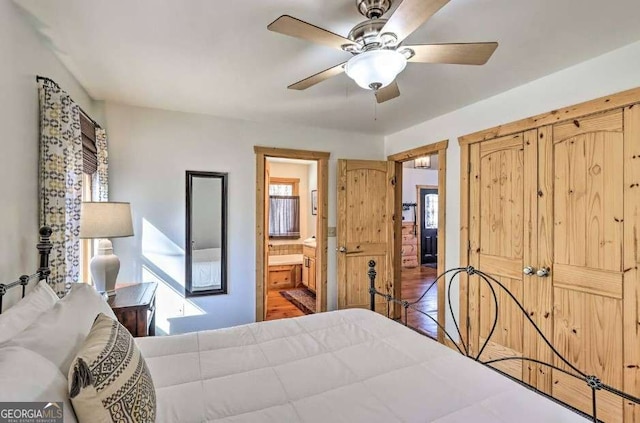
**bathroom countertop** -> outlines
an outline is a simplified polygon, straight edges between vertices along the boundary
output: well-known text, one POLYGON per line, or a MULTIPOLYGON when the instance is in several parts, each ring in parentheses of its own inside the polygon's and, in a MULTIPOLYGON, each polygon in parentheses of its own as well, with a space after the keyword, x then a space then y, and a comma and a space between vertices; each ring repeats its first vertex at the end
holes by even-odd
POLYGON ((294 265, 303 264, 303 254, 288 254, 286 255, 275 255, 269 256, 269 261, 268 266, 277 266, 294 265))

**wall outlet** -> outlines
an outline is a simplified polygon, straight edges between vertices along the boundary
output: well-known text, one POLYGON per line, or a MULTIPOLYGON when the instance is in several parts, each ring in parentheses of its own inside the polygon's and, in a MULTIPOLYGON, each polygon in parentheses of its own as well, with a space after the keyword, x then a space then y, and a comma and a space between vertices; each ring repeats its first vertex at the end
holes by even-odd
POLYGON ((328 237, 336 237, 336 227, 328 227, 328 237))

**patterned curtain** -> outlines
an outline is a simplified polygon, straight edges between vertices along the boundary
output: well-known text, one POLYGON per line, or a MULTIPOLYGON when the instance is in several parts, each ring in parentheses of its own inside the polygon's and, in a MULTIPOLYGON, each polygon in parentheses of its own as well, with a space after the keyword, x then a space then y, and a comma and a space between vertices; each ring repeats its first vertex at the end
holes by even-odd
POLYGON ((97 170, 93 175, 92 193, 93 201, 99 201, 101 202, 108 201, 108 164, 107 141, 106 131, 101 128, 96 128, 97 169, 97 170))
POLYGON ((52 81, 42 79, 39 83, 40 120, 40 224, 51 226, 53 230, 52 239, 53 247, 50 259, 51 275, 48 282, 60 297, 64 296, 70 283, 78 282, 80 261, 79 221, 82 198, 82 174, 83 158, 79 108, 64 91, 52 81))

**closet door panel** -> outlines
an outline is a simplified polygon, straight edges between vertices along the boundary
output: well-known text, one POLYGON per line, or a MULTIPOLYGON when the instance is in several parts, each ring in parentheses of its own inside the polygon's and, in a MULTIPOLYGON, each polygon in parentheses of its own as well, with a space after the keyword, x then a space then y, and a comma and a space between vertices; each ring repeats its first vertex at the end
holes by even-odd
MULTIPOLYGON (((553 264, 550 278, 540 283, 553 283, 554 325, 554 344, 560 353, 580 370, 597 375, 606 383, 622 390, 623 370, 622 345, 623 211, 623 199, 624 187, 622 170, 624 144, 622 110, 617 110, 560 124, 553 126, 553 156, 545 161, 541 173, 552 174, 554 179, 553 200, 553 264)), ((553 395, 589 413, 591 406, 591 392, 584 383, 570 378, 557 371, 553 374, 553 395)), ((622 401, 614 398, 604 398, 599 405, 599 415, 606 421, 622 421, 622 401)), ((569 371, 567 366, 556 359, 556 364, 569 371)))
MULTIPOLYGON (((524 166, 525 160, 523 134, 517 134, 472 146, 470 154, 472 161, 472 173, 470 189, 470 264, 494 277, 521 302, 523 302, 524 217, 525 213, 524 188, 524 166)), ((491 337, 481 356, 482 361, 509 356, 521 356, 523 349, 523 316, 505 292, 495 283, 489 286, 474 276, 469 280, 471 331, 471 337, 478 349, 491 337), (496 294, 499 306, 496 310, 491 287, 496 294), (498 317, 495 331, 491 332, 496 312, 498 317)), ((514 360, 495 364, 496 367, 517 378, 522 378, 523 369, 522 362, 514 360)))

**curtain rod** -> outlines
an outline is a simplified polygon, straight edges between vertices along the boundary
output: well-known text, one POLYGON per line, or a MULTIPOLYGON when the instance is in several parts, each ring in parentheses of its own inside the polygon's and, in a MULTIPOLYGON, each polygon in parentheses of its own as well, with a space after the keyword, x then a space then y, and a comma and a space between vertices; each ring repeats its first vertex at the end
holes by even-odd
MULTIPOLYGON (((79 104, 77 104, 78 107, 81 113, 94 124, 95 127, 102 129, 101 125, 97 122, 87 113, 81 108, 79 104)), ((62 89, 59 84, 50 78, 38 75, 37 74, 36 79, 37 81, 44 80, 52 83, 58 87, 58 88, 62 89)))

